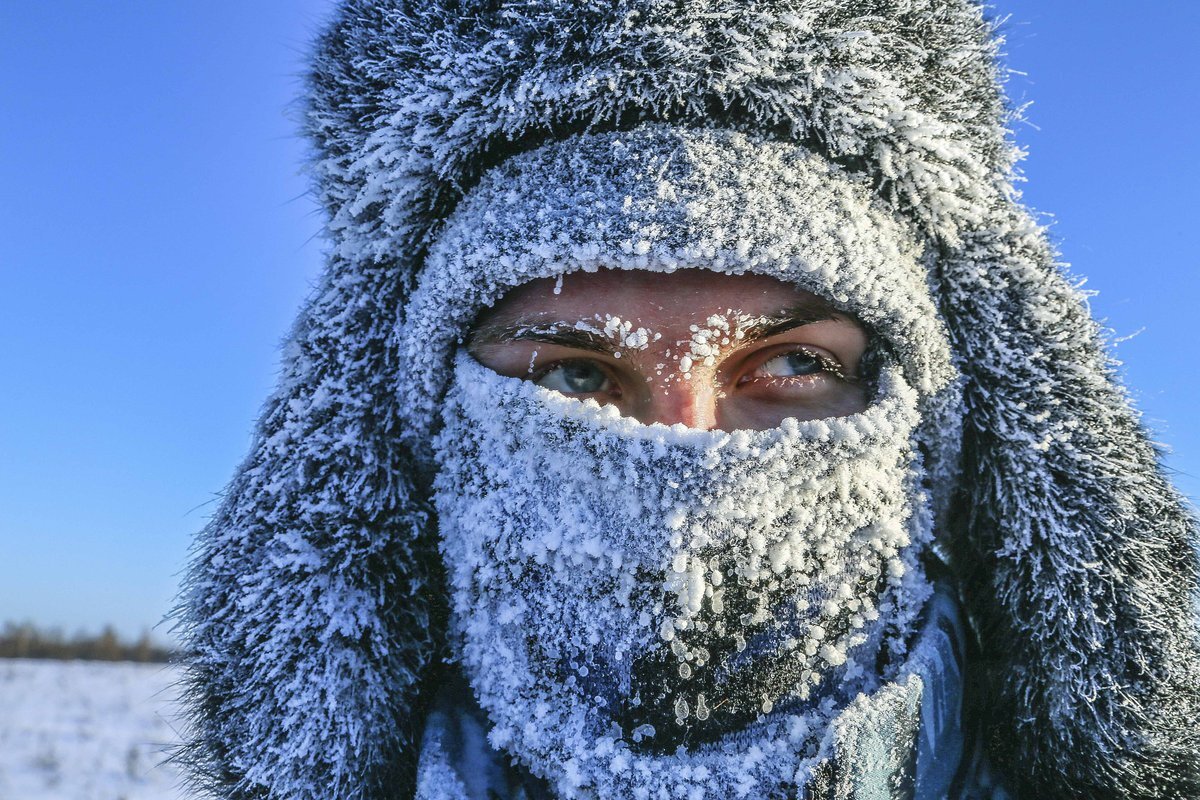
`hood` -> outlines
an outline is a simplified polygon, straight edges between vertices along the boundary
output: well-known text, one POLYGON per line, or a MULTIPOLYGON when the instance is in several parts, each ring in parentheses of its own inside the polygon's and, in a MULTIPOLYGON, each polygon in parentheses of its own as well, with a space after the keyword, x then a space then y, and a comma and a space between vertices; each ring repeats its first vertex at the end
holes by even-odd
POLYGON ((683 130, 715 129, 801 147, 856 185, 914 241, 961 379, 962 404, 931 449, 961 455, 941 470, 950 485, 936 536, 958 580, 981 651, 967 678, 991 760, 1022 796, 1143 798, 1200 796, 1200 645, 1197 641, 1196 523, 1169 482, 1105 350, 1104 336, 1013 187, 1015 151, 996 65, 998 37, 979 4, 960 0, 734 2, 730 0, 538 0, 345 2, 314 50, 306 116, 316 191, 328 214, 329 259, 324 275, 289 336, 279 386, 265 406, 254 443, 211 522, 198 537, 176 618, 187 652, 192 726, 186 757, 197 782, 229 798, 410 797, 425 699, 444 653, 446 596, 418 424, 401 385, 412 379, 403 331, 429 252, 465 196, 512 160, 573 137, 661 126, 683 130))

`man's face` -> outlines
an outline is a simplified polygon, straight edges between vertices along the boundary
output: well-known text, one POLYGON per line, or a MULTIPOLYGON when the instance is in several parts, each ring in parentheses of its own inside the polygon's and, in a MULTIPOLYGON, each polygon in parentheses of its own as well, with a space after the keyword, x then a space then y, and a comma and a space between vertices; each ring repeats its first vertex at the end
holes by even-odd
POLYGON ((869 338, 861 326, 819 297, 767 276, 729 275, 703 270, 681 270, 670 274, 625 270, 604 270, 534 281, 514 289, 479 316, 468 343, 472 356, 500 374, 527 379, 570 396, 615 405, 622 414, 646 423, 681 424, 698 429, 769 429, 789 417, 802 420, 841 416, 862 412, 867 406, 866 390, 859 374, 860 361, 869 338))

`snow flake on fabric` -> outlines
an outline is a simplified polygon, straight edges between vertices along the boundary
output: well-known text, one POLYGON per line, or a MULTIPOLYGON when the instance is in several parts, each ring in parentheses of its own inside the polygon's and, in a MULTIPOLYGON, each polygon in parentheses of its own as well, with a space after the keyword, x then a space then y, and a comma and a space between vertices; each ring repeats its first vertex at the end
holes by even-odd
POLYGON ((435 497, 453 600, 453 633, 473 689, 493 723, 491 743, 513 754, 565 797, 639 797, 693 790, 712 797, 771 797, 806 780, 830 718, 857 693, 871 690, 894 675, 905 656, 904 643, 929 592, 916 556, 929 543, 929 517, 910 436, 917 419, 917 396, 895 366, 884 370, 873 405, 861 415, 784 424, 770 431, 703 431, 638 423, 607 408, 567 398, 520 380, 497 375, 461 353, 435 445, 439 467, 435 497))

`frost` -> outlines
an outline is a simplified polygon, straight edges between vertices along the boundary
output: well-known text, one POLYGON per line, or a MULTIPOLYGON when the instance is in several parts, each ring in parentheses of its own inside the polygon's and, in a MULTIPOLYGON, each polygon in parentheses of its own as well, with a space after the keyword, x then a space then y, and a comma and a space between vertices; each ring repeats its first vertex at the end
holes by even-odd
POLYGON ((921 471, 910 442, 919 400, 897 367, 884 368, 870 409, 832 424, 795 420, 774 430, 725 432, 641 424, 593 403, 573 400, 525 381, 496 375, 464 353, 457 356, 436 448, 435 500, 453 597, 452 620, 457 651, 481 705, 504 738, 506 750, 565 797, 703 794, 768 796, 780 777, 816 756, 837 708, 889 676, 856 668, 858 662, 888 661, 894 638, 906 636, 929 592, 915 557, 929 543, 928 514, 914 512, 921 471))
MULTIPOLYGON (((426 432, 434 427, 454 348, 476 314, 510 289, 532 280, 606 268, 669 272, 686 267, 769 275, 826 298, 889 341, 910 385, 927 398, 948 387, 955 375, 945 334, 931 299, 919 242, 871 200, 865 189, 803 147, 759 140, 726 131, 700 131, 649 125, 621 134, 585 134, 517 156, 487 174, 460 204, 432 246, 411 299, 401 333, 402 373, 415 377, 398 385, 408 424, 401 431, 419 458, 431 459, 426 432), (661 182, 673 183, 675 193, 659 192, 661 182), (691 200, 707 198, 701 210, 691 200)), ((690 339, 674 344, 664 371, 676 368, 672 377, 689 381, 698 365, 711 364, 757 320, 730 310, 695 326, 690 339)), ((660 335, 613 314, 575 323, 630 350, 643 348, 660 335)))
MULTIPOLYGON (((394 795, 365 776, 404 774, 417 745, 404 731, 417 729, 441 590, 426 542, 433 524, 421 496, 453 352, 479 310, 527 280, 600 269, 709 269, 770 275, 828 298, 866 324, 918 394, 928 485, 911 488, 906 541, 863 530, 862 551, 903 561, 955 495, 975 521, 960 532, 967 552, 990 554, 978 611, 993 622, 989 656, 1006 679, 995 704, 1014 757, 1057 798, 1112 780, 1146 794, 1190 796, 1195 774, 1196 675, 1194 521, 1167 479, 1105 352, 1101 335, 1012 186, 1016 148, 1005 139, 1006 106, 996 80, 997 39, 979 3, 851 3, 719 4, 720 13, 696 14, 697 4, 552 3, 470 4, 444 3, 350 4, 320 43, 311 74, 306 116, 331 246, 328 268, 286 345, 279 389, 266 405, 252 450, 197 547, 178 618, 189 652, 195 779, 228 781, 213 792, 298 799, 394 795), (537 145, 555 132, 626 127, 632 115, 662 123, 537 145), (972 472, 959 481, 955 448, 963 436, 973 439, 972 472), (964 375, 965 403, 959 406, 946 327, 964 375), (532 147, 479 175, 484 158, 532 147)), ((833 614, 841 601, 819 594, 835 584, 840 557, 821 518, 795 521, 819 543, 778 562, 712 565, 700 612, 693 615, 671 594, 655 598, 643 629, 655 645, 693 647, 703 624, 760 617, 743 580, 768 595, 812 586, 793 599, 798 621, 833 614), (672 642, 655 636, 670 621, 672 642)), ((533 537, 515 572, 478 567, 490 586, 527 574, 616 576, 619 607, 636 604, 640 582, 630 560, 533 537)), ((723 797, 752 797, 776 752, 768 719, 732 777, 714 770, 723 797)), ((885 417, 831 427, 830 453, 906 436, 885 417)), ((852 583, 850 627, 866 635, 898 613, 852 583)), ((857 503, 858 474, 796 487, 826 502, 857 503)), ((780 726, 798 752, 820 733, 824 710, 780 726)), ((646 761, 630 759, 630 770, 671 796, 684 795, 646 761)), ((690 519, 664 539, 668 550, 695 550, 690 519)), ((733 652, 751 660, 760 652, 750 631, 732 631, 733 652)), ((679 431, 655 431, 658 458, 677 453, 679 431)), ((499 748, 520 741, 523 720, 490 733, 499 748)), ((612 518, 659 520, 664 508, 619 508, 612 518)), ((825 442, 822 429, 783 424, 783 435, 825 442)), ((575 654, 583 612, 559 626, 575 654)), ((632 741, 668 735, 646 723, 633 729, 632 741)), ((802 758, 778 774, 810 775, 813 761, 802 758)), ((620 425, 612 415, 593 409, 587 425, 620 425)), ((919 570, 908 569, 890 580, 915 587, 919 570)), ((522 650, 496 642, 498 658, 519 659, 522 650)), ((818 665, 800 680, 828 688, 818 665)), ((862 673, 850 650, 844 681, 862 673)), ((708 547, 743 552, 715 535, 708 547)), ((789 632, 806 656, 812 639, 789 632)), ((714 718, 725 707, 705 692, 714 718)), ((860 696, 881 703, 889 691, 860 696)))

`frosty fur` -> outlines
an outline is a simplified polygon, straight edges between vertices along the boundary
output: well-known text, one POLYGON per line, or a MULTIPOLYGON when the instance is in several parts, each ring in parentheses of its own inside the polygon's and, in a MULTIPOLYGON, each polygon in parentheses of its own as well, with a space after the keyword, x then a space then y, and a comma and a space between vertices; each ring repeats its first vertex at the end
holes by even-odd
POLYGON ((1184 798, 1200 796, 1200 658, 1193 601, 1197 592, 1196 525, 1173 490, 1114 372, 1080 295, 1060 274, 1046 236, 1014 198, 1013 161, 994 61, 997 41, 979 6, 962 0, 737 2, 348 2, 319 44, 311 73, 307 125, 316 147, 313 172, 329 218, 330 264, 289 338, 279 387, 264 407, 254 446, 196 547, 177 616, 188 645, 193 727, 187 756, 197 783, 228 798, 409 798, 430 669, 442 654, 444 594, 424 473, 410 443, 432 432, 405 428, 401 333, 408 298, 445 219, 486 171, 509 157, 584 130, 600 133, 657 121, 683 128, 721 128, 800 145, 860 180, 885 207, 912 223, 963 380, 962 472, 950 525, 936 533, 953 558, 982 647, 975 719, 984 719, 991 758, 1023 797, 1184 798))
POLYGON ((521 379, 503 377, 460 353, 439 436, 435 499, 453 603, 451 627, 470 684, 494 727, 489 738, 568 798, 672 796, 774 798, 792 797, 827 753, 830 718, 861 693, 874 693, 905 671, 915 620, 931 594, 917 557, 930 541, 930 519, 911 436, 918 419, 917 396, 895 369, 884 369, 875 401, 866 412, 841 419, 789 421, 770 431, 701 431, 638 423, 610 409, 565 398, 521 379), (665 662, 648 682, 637 664, 655 664, 665 662), (658 742, 654 752, 638 751, 638 742, 658 742))

